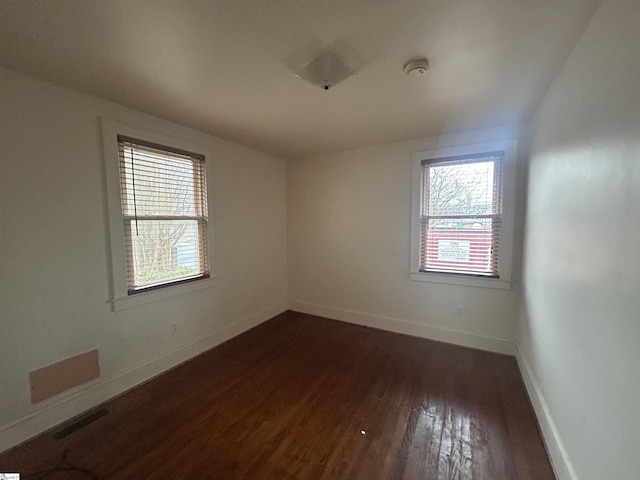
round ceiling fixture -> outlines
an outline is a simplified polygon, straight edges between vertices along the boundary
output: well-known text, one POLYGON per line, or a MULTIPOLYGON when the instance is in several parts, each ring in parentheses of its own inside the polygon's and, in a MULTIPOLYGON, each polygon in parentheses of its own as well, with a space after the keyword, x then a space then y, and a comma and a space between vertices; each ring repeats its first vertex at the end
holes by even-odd
POLYGON ((419 58, 421 59, 416 59, 409 62, 404 66, 404 71, 406 75, 413 76, 421 76, 425 74, 429 66, 429 61, 425 58, 419 58))

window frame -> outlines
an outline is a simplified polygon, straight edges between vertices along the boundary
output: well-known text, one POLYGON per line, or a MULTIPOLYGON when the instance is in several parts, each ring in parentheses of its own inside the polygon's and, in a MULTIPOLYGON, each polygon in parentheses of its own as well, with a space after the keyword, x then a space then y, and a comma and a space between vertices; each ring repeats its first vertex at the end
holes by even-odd
POLYGON ((411 280, 417 281, 500 289, 510 289, 512 284, 513 241, 514 229, 516 166, 516 140, 511 139, 456 146, 444 147, 412 153, 411 249, 410 268, 409 274, 411 280), (431 160, 435 162, 440 159, 451 157, 477 156, 487 152, 504 151, 502 167, 502 218, 500 236, 500 278, 488 277, 471 273, 445 272, 428 272, 420 271, 421 226, 422 203, 424 193, 423 182, 423 160, 431 160))
MULTIPOLYGON (((106 118, 101 118, 105 169, 108 213, 110 271, 109 294, 109 302, 113 311, 118 311, 216 286, 217 282, 214 272, 213 221, 210 216, 207 225, 207 232, 209 255, 209 276, 185 281, 178 281, 157 287, 131 293, 129 289, 127 273, 128 269, 127 251, 125 237, 124 216, 121 202, 120 167, 118 136, 123 136, 162 146, 178 151, 183 151, 202 156, 207 160, 212 159, 208 147, 191 141, 106 118)), ((210 181, 207 181, 207 197, 210 204, 210 181)), ((209 179, 209 161, 205 161, 206 175, 209 179)))

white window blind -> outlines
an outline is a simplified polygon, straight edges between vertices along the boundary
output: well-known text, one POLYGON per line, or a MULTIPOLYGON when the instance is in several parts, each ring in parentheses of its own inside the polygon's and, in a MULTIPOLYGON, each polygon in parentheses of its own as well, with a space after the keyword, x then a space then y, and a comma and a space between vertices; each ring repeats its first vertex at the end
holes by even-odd
POLYGON ((496 278, 500 278, 500 237, 502 227, 503 151, 422 160, 422 179, 419 268, 420 272, 436 272, 473 275, 496 278))
POLYGON ((118 135, 120 184, 127 262, 127 274, 128 292, 132 294, 173 284, 209 277, 207 193, 204 156, 118 135))

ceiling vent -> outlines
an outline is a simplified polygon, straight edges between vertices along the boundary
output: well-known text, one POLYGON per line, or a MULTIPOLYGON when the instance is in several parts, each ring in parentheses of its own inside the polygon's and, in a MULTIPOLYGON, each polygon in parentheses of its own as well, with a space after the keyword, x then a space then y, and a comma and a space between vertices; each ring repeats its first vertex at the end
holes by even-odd
POLYGON ((330 89, 338 83, 354 75, 356 72, 346 66, 331 54, 328 53, 318 58, 310 63, 301 70, 295 74, 297 77, 305 80, 325 90, 330 89))

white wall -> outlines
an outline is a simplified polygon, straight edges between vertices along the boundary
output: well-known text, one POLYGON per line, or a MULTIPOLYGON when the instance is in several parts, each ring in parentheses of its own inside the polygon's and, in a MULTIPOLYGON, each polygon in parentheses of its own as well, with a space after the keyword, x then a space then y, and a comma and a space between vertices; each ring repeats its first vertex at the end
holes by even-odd
POLYGON ((0 278, 0 451, 90 407, 286 309, 286 163, 280 159, 91 97, 63 89, 5 70, 0 70, 1 209, 0 278), (215 269, 219 286, 113 314, 109 307, 106 204, 104 170, 99 117, 103 116, 203 144, 213 151, 208 163, 210 212, 215 228, 215 269), (34 406, 29 401, 28 371, 98 347, 102 375, 97 381, 34 406), (178 322, 178 332, 172 336, 170 323, 178 322))
MULTIPOLYGON (((411 281, 408 274, 410 265, 411 153, 422 150, 508 138, 517 132, 507 130, 490 130, 364 148, 291 161, 288 168, 289 282, 291 309, 391 330, 504 352, 512 352, 514 337, 517 299, 514 290, 502 290, 411 281)), ((516 258, 521 251, 516 244, 516 258)))
POLYGON ((604 0, 537 112, 530 165, 523 296, 519 338, 520 360, 560 479, 625 480, 640 479, 640 53, 640 3, 636 0, 604 0))

